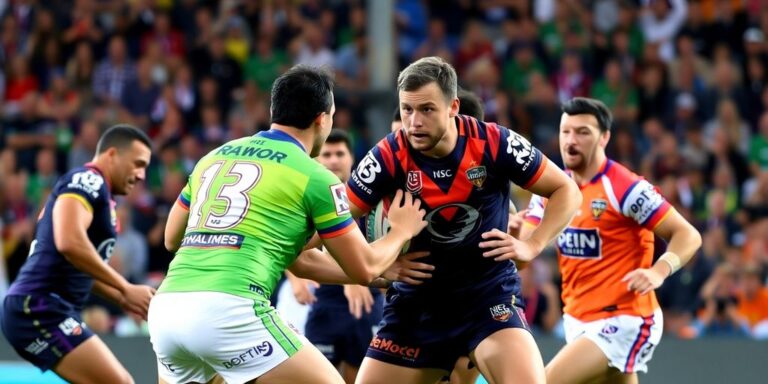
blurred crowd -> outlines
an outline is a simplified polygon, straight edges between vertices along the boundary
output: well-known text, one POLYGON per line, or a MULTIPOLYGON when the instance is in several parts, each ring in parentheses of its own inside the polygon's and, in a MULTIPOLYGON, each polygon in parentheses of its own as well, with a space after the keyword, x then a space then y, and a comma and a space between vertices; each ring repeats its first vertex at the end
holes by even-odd
MULTIPOLYGON (((697 258, 669 279, 658 292, 665 314, 666 334, 683 338, 714 336, 768 338, 768 66, 768 1, 745 0, 394 0, 397 61, 400 68, 417 58, 436 54, 455 64, 462 86, 480 96, 487 117, 528 137, 552 159, 559 160, 557 137, 561 102, 575 96, 590 96, 604 101, 616 115, 608 155, 660 186, 665 197, 702 231, 704 244, 697 258)), ((347 130, 353 138, 357 159, 376 141, 366 120, 369 46, 365 0, 64 0, 60 1, 0 0, 0 222, 3 261, 0 265, 0 292, 25 260, 40 207, 59 174, 91 160, 101 131, 116 122, 129 122, 147 130, 154 142, 154 158, 145 184, 119 203, 118 214, 121 230, 111 264, 132 281, 159 284, 172 257, 162 246, 165 218, 198 158, 222 142, 269 128, 269 89, 274 78, 298 62, 333 69, 337 81, 335 126, 347 130)), ((559 315, 558 280, 555 255, 550 250, 524 274, 528 321, 543 332, 556 332, 559 315)), ((86 316, 102 332, 132 333, 141 331, 100 307, 93 307, 86 316)), ((521 193, 516 204, 524 206, 527 198, 521 193)))

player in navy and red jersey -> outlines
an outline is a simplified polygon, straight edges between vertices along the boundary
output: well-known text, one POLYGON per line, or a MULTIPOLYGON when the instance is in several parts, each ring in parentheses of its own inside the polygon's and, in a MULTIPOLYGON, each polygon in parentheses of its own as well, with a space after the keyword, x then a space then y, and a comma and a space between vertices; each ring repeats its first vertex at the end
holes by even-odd
MULTIPOLYGON (((339 368, 341 374, 347 384, 354 383, 358 369, 364 357, 375 327, 381 319, 383 306, 383 296, 379 289, 366 287, 359 285, 344 285, 322 284, 314 292, 315 299, 309 312, 305 327, 305 334, 309 341, 318 348, 333 365, 339 368)), ((333 129, 323 145, 317 160, 336 175, 343 182, 348 181, 354 160, 349 136, 343 130, 333 129)), ((365 218, 358 218, 358 225, 365 234, 365 218)), ((307 287, 303 280, 299 280, 303 288, 307 287)))
POLYGON ((348 187, 353 214, 358 217, 402 187, 420 198, 426 211, 427 228, 411 241, 409 251, 429 251, 430 255, 421 261, 435 266, 432 277, 419 286, 396 281, 388 292, 381 329, 371 342, 358 376, 360 383, 418 382, 433 383, 451 371, 458 357, 467 355, 483 374, 497 382, 544 382, 543 362, 533 339, 524 322, 519 294, 519 281, 513 260, 528 262, 565 226, 581 201, 577 186, 558 168, 522 137, 503 127, 458 114, 457 83, 455 70, 440 58, 429 57, 413 63, 399 74, 398 87, 403 128, 389 135, 368 153, 352 174, 348 187), (549 214, 528 240, 520 241, 507 234, 510 181, 534 192, 546 194, 557 206, 547 206, 549 214))
POLYGON ((124 195, 131 191, 135 184, 143 179, 150 160, 150 141, 144 133, 131 126, 118 125, 106 131, 97 145, 97 154, 92 162, 69 171, 57 181, 39 217, 29 255, 4 300, 0 324, 8 341, 21 356, 44 371, 50 369, 68 381, 82 383, 133 383, 132 378, 103 342, 86 327, 80 316, 80 312, 91 291, 117 303, 127 312, 146 318, 148 306, 154 291, 151 287, 131 284, 107 264, 115 243, 117 220, 112 195, 124 195))

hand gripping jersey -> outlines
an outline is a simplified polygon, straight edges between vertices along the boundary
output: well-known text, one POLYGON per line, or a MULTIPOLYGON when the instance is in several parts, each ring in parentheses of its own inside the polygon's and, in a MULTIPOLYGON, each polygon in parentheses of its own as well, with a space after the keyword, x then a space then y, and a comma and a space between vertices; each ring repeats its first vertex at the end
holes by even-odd
MULTIPOLYGON (((571 222, 557 240, 557 247, 562 278, 562 297, 564 304, 564 312, 583 322, 621 315, 651 316, 658 305, 654 292, 641 296, 627 290, 627 284, 620 280, 629 272, 638 268, 650 268, 653 262, 654 242, 653 230, 670 212, 671 206, 650 183, 618 163, 607 160, 597 175, 586 185, 581 187, 583 198, 582 205, 571 222)), ((526 222, 538 226, 547 200, 534 195, 529 204, 526 222)))
POLYGON ((534 184, 545 168, 545 158, 527 140, 506 128, 483 122, 467 116, 460 115, 455 118, 458 136, 456 147, 448 156, 439 159, 429 158, 410 148, 403 130, 391 133, 370 150, 353 172, 347 185, 351 201, 363 209, 370 209, 382 199, 390 196, 398 189, 406 190, 421 199, 428 225, 411 243, 409 251, 429 251, 430 255, 423 260, 434 265, 433 277, 420 286, 413 286, 403 283, 394 283, 399 292, 439 292, 443 297, 446 292, 462 292, 469 288, 473 290, 497 283, 495 278, 513 274, 515 270, 511 262, 499 262, 482 257, 482 252, 478 247, 482 233, 495 228, 506 230, 508 219, 508 202, 510 181, 524 187, 534 184))
POLYGON ((355 228, 355 223, 351 217, 344 185, 328 170, 308 156, 299 142, 281 131, 271 130, 253 136, 231 141, 214 150, 199 161, 178 199, 177 203, 189 208, 189 218, 181 246, 170 266, 168 275, 160 287, 159 292, 217 291, 247 298, 263 299, 271 295, 282 273, 293 262, 316 229, 323 239, 338 236, 355 228))
POLYGON ((53 207, 58 198, 73 198, 81 202, 93 215, 93 220, 87 231, 88 238, 106 263, 111 256, 114 248, 117 226, 115 205, 111 198, 110 188, 100 171, 92 163, 70 171, 61 177, 54 186, 40 215, 36 227, 34 240, 31 244, 29 256, 9 290, 8 295, 52 294, 74 305, 77 310, 81 309, 87 299, 93 284, 93 278, 75 267, 56 248, 53 233, 53 207))

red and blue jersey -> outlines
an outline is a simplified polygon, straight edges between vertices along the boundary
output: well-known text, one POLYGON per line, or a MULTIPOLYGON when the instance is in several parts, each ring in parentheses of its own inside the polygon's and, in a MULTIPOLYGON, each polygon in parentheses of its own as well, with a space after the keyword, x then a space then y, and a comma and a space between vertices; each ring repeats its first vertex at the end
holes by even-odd
POLYGON ((92 222, 87 231, 88 238, 106 263, 113 252, 117 230, 117 223, 114 203, 111 198, 110 188, 102 174, 94 165, 88 165, 76 168, 63 175, 54 186, 40 215, 35 230, 35 237, 30 247, 30 253, 19 273, 9 290, 8 295, 52 294, 59 297, 80 309, 85 302, 93 284, 93 278, 75 267, 56 248, 53 231, 53 210, 56 200, 62 198, 70 198, 78 200, 93 214, 92 222))
POLYGON ((369 151, 353 172, 347 186, 350 200, 361 209, 368 210, 381 200, 390 196, 399 188, 418 196, 426 213, 427 228, 411 241, 409 251, 429 251, 430 255, 422 261, 436 265, 433 277, 420 286, 412 286, 402 283, 396 283, 397 290, 411 292, 426 292, 434 289, 454 291, 473 290, 491 281, 493 277, 515 273, 513 262, 498 262, 482 257, 482 250, 477 247, 483 233, 496 228, 503 231, 507 229, 510 181, 526 189, 538 180, 546 166, 546 158, 523 137, 504 127, 460 115, 455 118, 458 136, 456 147, 449 155, 438 159, 427 157, 410 147, 402 130, 390 134, 369 151))

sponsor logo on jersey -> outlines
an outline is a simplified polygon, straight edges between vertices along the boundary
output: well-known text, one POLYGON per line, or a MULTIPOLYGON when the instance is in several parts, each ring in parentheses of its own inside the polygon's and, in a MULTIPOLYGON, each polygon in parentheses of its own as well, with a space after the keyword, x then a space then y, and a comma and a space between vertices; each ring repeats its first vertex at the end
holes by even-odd
POLYGON ((440 179, 453 177, 453 170, 449 169, 445 169, 443 170, 438 170, 432 171, 432 175, 433 179, 440 179))
POLYGON ((655 345, 652 343, 647 343, 645 347, 643 348, 639 354, 639 356, 638 360, 641 361, 645 361, 652 352, 654 349, 655 345))
POLYGON ((414 347, 405 345, 401 345, 396 343, 390 339, 382 338, 375 335, 369 345, 369 347, 383 353, 401 358, 405 360, 414 361, 418 358, 420 351, 420 347, 414 347))
POLYGON ((264 341, 260 344, 252 347, 227 361, 221 363, 227 369, 235 367, 252 360, 257 357, 268 357, 273 353, 274 349, 272 345, 269 341, 264 341))
POLYGON ((68 336, 73 335, 77 336, 81 335, 83 331, 82 324, 73 318, 70 317, 59 323, 58 327, 64 334, 68 336))
POLYGON ((78 189, 88 194, 95 199, 99 197, 99 192, 105 180, 98 174, 91 170, 84 171, 73 174, 71 181, 68 183, 67 188, 74 189, 78 189))
POLYGON ((492 318, 497 321, 502 322, 507 322, 511 315, 511 311, 510 307, 505 304, 499 304, 489 308, 492 318))
POLYGON ((526 171, 530 165, 534 157, 532 155, 532 146, 528 140, 514 132, 510 131, 507 140, 507 146, 506 153, 514 156, 516 162, 521 166, 522 164, 521 171, 526 171))
POLYGON ((594 220, 599 220, 601 215, 606 211, 608 202, 606 200, 602 199, 593 199, 591 202, 591 207, 592 215, 594 220))
POLYGON ((487 177, 487 172, 485 166, 478 166, 473 162, 472 162, 469 169, 467 169, 466 174, 467 177, 472 184, 479 189, 482 189, 484 183, 487 177))
POLYGON ((181 247, 189 246, 192 247, 219 247, 240 248, 244 240, 244 236, 232 233, 212 233, 192 232, 185 235, 181 243, 181 247))
POLYGON ((361 181, 365 183, 371 183, 375 180, 376 176, 380 173, 382 169, 380 164, 376 159, 374 155, 369 152, 363 159, 360 163, 357 168, 357 173, 361 181))
POLYGON ((35 355, 37 355, 43 351, 48 348, 49 344, 45 341, 40 339, 41 338, 36 338, 33 342, 28 345, 25 349, 28 353, 35 355))
POLYGON ((116 241, 116 238, 109 238, 98 245, 97 251, 104 261, 108 262, 111 258, 113 254, 116 241))
POLYGON ((472 206, 465 204, 448 204, 434 209, 425 216, 425 220, 428 222, 427 229, 430 233, 434 242, 444 244, 453 244, 461 242, 478 228, 481 221, 479 212, 472 206))
POLYGON ((408 173, 406 186, 408 191, 413 194, 419 194, 423 188, 422 179, 422 175, 421 171, 411 170, 408 173))
POLYGON ((337 216, 341 216, 350 213, 350 205, 348 197, 346 192, 346 188, 344 184, 338 184, 330 186, 337 216))
POLYGON ((642 180, 630 191, 623 204, 624 213, 629 216, 634 218, 637 222, 642 224, 649 220, 659 207, 663 205, 664 199, 648 181, 642 180))
POLYGON ((557 246, 562 256, 577 258, 601 258, 601 239, 599 234, 599 230, 595 228, 589 229, 572 228, 568 227, 558 237, 557 242, 557 246))

